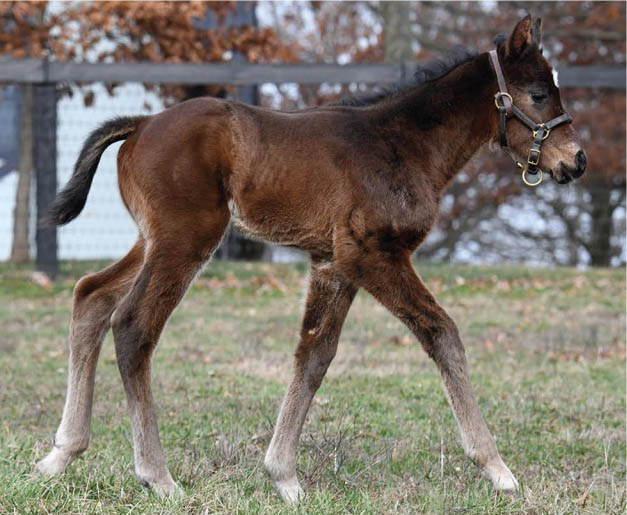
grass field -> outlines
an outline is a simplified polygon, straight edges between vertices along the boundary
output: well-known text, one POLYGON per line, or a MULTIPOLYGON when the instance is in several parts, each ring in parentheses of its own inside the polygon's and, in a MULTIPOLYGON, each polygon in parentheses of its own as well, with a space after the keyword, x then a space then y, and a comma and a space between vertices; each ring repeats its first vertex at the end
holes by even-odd
POLYGON ((49 290, 32 283, 28 268, 0 267, 0 513, 313 513, 625 513, 625 274, 623 270, 532 269, 521 267, 470 267, 417 265, 426 282, 457 321, 465 341, 474 389, 504 458, 521 483, 521 494, 511 498, 497 495, 463 455, 455 423, 434 367, 409 332, 362 291, 351 309, 336 357, 305 424, 299 455, 299 477, 308 495, 297 511, 284 506, 273 491, 263 471, 263 457, 289 376, 299 328, 306 267, 214 263, 201 275, 169 322, 154 358, 153 385, 158 406, 161 435, 172 474, 186 492, 183 498, 161 500, 134 480, 130 428, 110 334, 106 339, 97 374, 91 446, 63 477, 46 480, 30 476, 35 463, 50 449, 65 397, 67 366, 66 342, 73 284, 82 273, 99 269, 99 263, 64 264, 60 281, 49 290))

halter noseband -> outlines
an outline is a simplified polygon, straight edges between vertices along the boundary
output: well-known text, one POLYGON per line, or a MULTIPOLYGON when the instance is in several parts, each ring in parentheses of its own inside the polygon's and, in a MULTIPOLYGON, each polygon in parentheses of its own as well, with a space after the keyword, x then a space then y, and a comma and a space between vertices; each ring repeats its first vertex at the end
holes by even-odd
POLYGON ((569 123, 573 120, 570 115, 565 113, 547 122, 539 124, 535 122, 514 105, 512 97, 508 92, 498 58, 497 51, 494 49, 489 52, 490 57, 498 82, 499 90, 495 95, 495 103, 500 115, 499 134, 501 146, 518 167, 522 168, 522 181, 529 186, 538 186, 542 181, 542 171, 538 166, 540 158, 542 142, 549 137, 551 129, 563 123, 569 123), (506 127, 507 121, 513 115, 531 130, 533 142, 528 152, 527 161, 525 165, 518 161, 507 144, 506 127), (526 177, 527 174, 535 175, 540 172, 537 182, 529 182, 526 177))

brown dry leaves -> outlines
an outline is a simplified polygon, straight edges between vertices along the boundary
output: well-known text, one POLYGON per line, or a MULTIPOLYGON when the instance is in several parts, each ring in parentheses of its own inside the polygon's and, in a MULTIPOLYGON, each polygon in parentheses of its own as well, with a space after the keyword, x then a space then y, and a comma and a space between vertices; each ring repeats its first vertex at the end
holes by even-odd
POLYGON ((216 290, 224 288, 238 290, 251 289, 255 294, 260 295, 270 292, 276 292, 285 293, 289 290, 286 284, 276 277, 270 268, 267 268, 265 276, 256 276, 244 279, 236 277, 233 272, 229 272, 224 279, 214 278, 199 278, 195 284, 197 288, 212 290, 216 290))
MULTIPOLYGON (((225 15, 235 11, 235 2, 162 2, 95 1, 63 3, 63 9, 50 13, 47 2, 0 2, 0 54, 18 58, 36 57, 62 61, 75 60, 79 61, 120 62, 221 62, 229 59, 229 54, 235 51, 245 55, 250 62, 293 62, 297 60, 298 45, 279 39, 272 28, 257 28, 245 25, 240 27, 227 27, 224 22, 225 15), (211 30, 199 26, 198 20, 203 20, 210 9, 216 15, 218 26, 211 30)), ((163 84, 158 86, 146 85, 147 89, 157 89, 168 105, 190 97, 190 90, 184 86, 173 84, 163 84)), ((217 94, 223 92, 224 87, 208 86, 201 92, 196 91, 192 96, 217 94)), ((86 107, 93 102, 93 93, 87 92, 84 97, 86 107)), ((108 88, 110 95, 115 85, 108 88)))
POLYGON ((67 3, 61 11, 53 14, 47 13, 47 2, 0 2, 0 54, 9 55, 15 58, 34 57, 51 57, 61 61, 78 58, 85 59, 88 52, 94 52, 95 59, 102 61, 202 62, 223 61, 227 51, 240 51, 252 62, 277 60, 290 62, 295 60, 294 47, 282 43, 272 29, 246 26, 239 28, 228 28, 219 25, 214 31, 196 26, 196 20, 204 18, 208 8, 216 13, 218 20, 222 20, 227 12, 234 10, 234 2, 138 2, 111 1, 99 2, 67 3), (102 50, 104 40, 112 41, 115 47, 102 50))

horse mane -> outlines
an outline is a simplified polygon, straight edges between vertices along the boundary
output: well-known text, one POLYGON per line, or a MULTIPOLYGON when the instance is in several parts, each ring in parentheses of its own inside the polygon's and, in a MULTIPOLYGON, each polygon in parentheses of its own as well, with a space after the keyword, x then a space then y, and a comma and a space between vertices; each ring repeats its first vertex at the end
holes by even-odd
POLYGON ((438 58, 419 65, 416 70, 413 79, 395 84, 390 86, 378 87, 373 91, 361 94, 351 95, 344 97, 338 101, 326 104, 332 106, 337 106, 360 107, 371 105, 382 101, 392 96, 403 92, 420 85, 432 82, 442 77, 458 66, 472 59, 478 55, 477 51, 468 47, 462 46, 456 46, 446 52, 438 58))

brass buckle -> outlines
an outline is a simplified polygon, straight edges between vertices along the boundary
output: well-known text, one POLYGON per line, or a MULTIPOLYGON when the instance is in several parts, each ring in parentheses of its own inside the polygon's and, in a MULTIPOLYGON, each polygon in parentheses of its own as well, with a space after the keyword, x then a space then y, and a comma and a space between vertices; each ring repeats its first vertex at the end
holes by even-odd
POLYGON ((533 140, 534 139, 535 139, 537 134, 541 129, 545 131, 543 135, 542 140, 544 140, 548 137, 551 130, 552 129, 547 129, 545 125, 543 124, 539 124, 536 129, 532 131, 533 140))
POLYGON ((531 165, 536 166, 540 163, 539 162, 541 151, 540 149, 536 149, 530 148, 528 153, 528 157, 527 162, 531 165), (537 153, 535 161, 532 161, 532 160, 531 156, 532 152, 537 153))
POLYGON ((513 100, 510 94, 509 94, 505 92, 500 92, 500 91, 495 94, 495 104, 497 108, 498 109, 505 108, 505 104, 503 102, 503 105, 499 105, 498 100, 503 97, 507 97, 512 105, 513 105, 513 100))
POLYGON ((541 169, 538 169, 539 173, 538 181, 534 182, 529 182, 526 177, 528 171, 527 169, 523 169, 522 174, 522 179, 524 183, 528 186, 533 187, 537 186, 542 182, 543 178, 543 173, 541 169))

